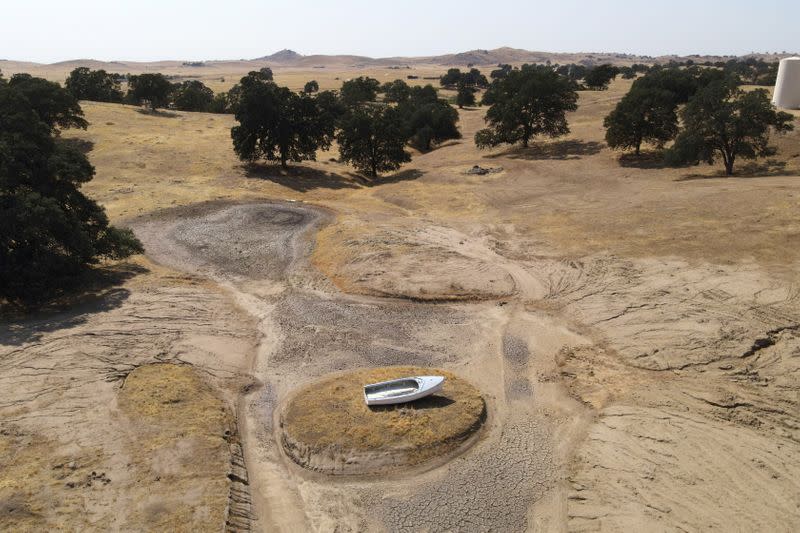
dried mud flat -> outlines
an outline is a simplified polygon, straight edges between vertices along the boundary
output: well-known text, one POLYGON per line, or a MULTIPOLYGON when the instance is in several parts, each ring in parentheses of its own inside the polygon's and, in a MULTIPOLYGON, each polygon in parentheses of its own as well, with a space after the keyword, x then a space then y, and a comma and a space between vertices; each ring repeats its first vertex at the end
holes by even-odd
MULTIPOLYGON (((526 524, 528 510, 539 494, 555 483, 559 476, 552 460, 551 415, 544 408, 530 409, 532 394, 516 397, 527 414, 509 416, 501 335, 514 311, 496 302, 432 303, 342 294, 308 267, 312 230, 327 214, 307 205, 266 203, 258 204, 208 205, 205 213, 194 218, 180 211, 158 215, 135 226, 154 260, 169 265, 212 277, 228 290, 239 305, 256 319, 261 340, 251 370, 259 383, 242 402, 239 422, 245 447, 254 512, 264 529, 329 528, 406 530, 410 515, 423 521, 433 500, 442 516, 465 517, 461 525, 526 524), (283 454, 276 428, 279 404, 293 391, 330 373, 347 370, 397 365, 434 366, 458 372, 478 387, 489 402, 488 428, 479 443, 452 462, 432 460, 410 474, 394 474, 382 479, 335 481, 297 466, 283 454), (256 246, 252 264, 294 264, 292 272, 272 268, 243 274, 233 258, 240 243, 254 239, 283 244, 275 249, 256 246), (215 235, 217 249, 207 255, 206 236, 215 235), (426 483, 425 498, 416 497, 419 482, 426 483), (514 483, 497 483, 503 476, 518 480, 514 483), (295 222, 274 224, 275 217, 295 222), (465 515, 465 505, 474 509, 465 515)), ((526 364, 514 369, 513 382, 535 380, 533 369, 526 364)))
POLYGON ((357 283, 356 272, 424 272, 441 279, 441 256, 462 276, 473 270, 492 274, 455 297, 421 298, 407 287, 428 283, 422 278, 395 291, 402 276, 365 280, 355 294, 343 293, 309 264, 316 232, 332 219, 328 211, 298 203, 263 202, 246 204, 212 203, 166 211, 133 222, 156 266, 126 284, 115 306, 14 325, 3 331, 2 376, 14 394, 3 401, 0 455, 7 464, 26 464, 5 454, 14 449, 60 458, 38 469, 57 505, 45 510, 44 500, 13 481, 30 473, 4 470, 0 502, 15 524, 67 524, 94 529, 180 523, 187 531, 201 519, 226 520, 230 530, 467 530, 696 530, 710 527, 792 531, 800 511, 800 324, 797 287, 750 264, 727 266, 596 255, 570 260, 509 250, 464 229, 397 220, 388 245, 413 250, 432 245, 438 252, 386 255, 362 253, 373 244, 353 241, 342 276, 357 283), (488 419, 480 440, 460 455, 378 479, 335 479, 300 468, 285 456, 276 438, 279 405, 291 392, 332 372, 392 365, 435 366, 455 372, 474 383, 487 400, 488 419), (201 394, 189 395, 201 410, 217 404, 220 416, 208 421, 220 437, 200 443, 190 431, 209 432, 203 425, 191 426, 179 437, 159 434, 162 409, 192 407, 167 397, 151 406, 125 400, 124 377, 163 362, 192 369, 192 376, 172 376, 201 394), (172 506, 152 503, 167 491, 155 478, 189 472, 209 493, 184 492, 172 506), (124 413, 133 405, 152 413, 153 439, 165 452, 141 454, 133 437, 143 431, 124 413), (59 478, 65 465, 90 481, 76 500, 59 478), (84 505, 84 515, 58 510, 84 505), (206 474, 194 470, 200 460, 209 466, 206 474), (206 509, 196 516, 185 515, 186 508, 206 509), (179 277, 159 265, 187 273, 179 277))
MULTIPOLYGON (((248 396, 246 411, 251 479, 261 497, 254 500, 264 527, 412 530, 427 529, 582 529, 728 527, 737 523, 789 531, 797 518, 800 414, 796 376, 799 368, 797 290, 754 266, 723 267, 662 260, 622 260, 601 254, 576 261, 536 258, 500 259, 492 266, 511 278, 513 289, 502 287, 491 301, 483 294, 468 302, 437 303, 341 294, 307 267, 312 230, 326 215, 310 207, 285 204, 280 209, 308 210, 287 240, 288 224, 272 230, 257 225, 235 226, 230 221, 247 219, 236 212, 275 208, 274 204, 214 208, 198 226, 222 221, 232 247, 257 235, 287 244, 279 249, 290 257, 262 259, 296 265, 297 277, 285 272, 272 278, 270 291, 259 291, 251 280, 217 262, 211 267, 259 323, 261 341, 254 372, 263 387, 248 396), (275 442, 275 407, 294 388, 337 370, 399 364, 432 365, 455 370, 471 379, 489 399, 487 435, 470 450, 452 461, 406 476, 393 476, 385 481, 335 482, 307 473, 289 462, 275 442), (715 515, 704 511, 709 504, 720 510, 715 515), (754 495, 742 486, 761 486, 754 495), (285 494, 276 500, 276 483, 285 494)), ((470 255, 489 262, 496 249, 453 228, 427 227, 424 235, 439 235, 437 246, 454 248, 451 257, 470 255)), ((387 265, 378 254, 357 257, 358 268, 378 271, 387 265)), ((428 271, 425 254, 406 254, 404 268, 428 271)), ((420 232, 407 232, 413 248, 420 232)), ((181 248, 177 238, 165 249, 181 248)))

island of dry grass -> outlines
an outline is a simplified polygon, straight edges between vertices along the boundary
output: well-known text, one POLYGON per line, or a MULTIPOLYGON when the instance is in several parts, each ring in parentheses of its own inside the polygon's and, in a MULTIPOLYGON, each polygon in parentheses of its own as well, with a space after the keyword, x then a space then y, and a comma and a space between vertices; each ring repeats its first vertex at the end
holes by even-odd
POLYGON ((291 397, 283 410, 280 423, 284 449, 295 462, 309 469, 336 474, 359 474, 374 473, 418 464, 456 449, 480 428, 486 416, 485 403, 477 389, 464 380, 447 371, 409 366, 358 370, 347 374, 331 376, 300 391, 291 397), (367 407, 362 396, 364 384, 399 378, 411 375, 443 375, 447 379, 440 393, 406 404, 367 407))

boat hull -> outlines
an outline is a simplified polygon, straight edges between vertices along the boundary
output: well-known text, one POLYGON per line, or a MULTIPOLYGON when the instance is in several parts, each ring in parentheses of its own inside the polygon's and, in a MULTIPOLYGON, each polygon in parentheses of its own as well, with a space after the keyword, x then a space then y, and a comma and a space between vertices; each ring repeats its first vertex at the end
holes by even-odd
POLYGON ((401 404, 411 402, 426 397, 442 390, 445 378, 441 376, 416 376, 409 378, 405 378, 367 385, 364 388, 364 394, 365 402, 368 406, 401 404))

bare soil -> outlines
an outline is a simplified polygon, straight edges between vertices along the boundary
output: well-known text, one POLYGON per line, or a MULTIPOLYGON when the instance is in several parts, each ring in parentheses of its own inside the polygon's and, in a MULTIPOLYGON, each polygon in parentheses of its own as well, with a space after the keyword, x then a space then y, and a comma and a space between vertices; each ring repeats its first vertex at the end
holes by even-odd
POLYGON ((778 154, 727 179, 715 167, 661 168, 656 157, 621 157, 603 144, 602 120, 631 83, 618 80, 608 92, 582 92, 569 137, 523 149, 476 150, 470 139, 483 122, 480 108, 461 111, 462 140, 419 155, 407 167, 378 181, 363 180, 335 161, 336 149, 287 172, 268 166, 242 167, 230 149, 231 117, 198 114, 146 115, 126 106, 85 103, 90 130, 63 134, 86 141, 99 175, 85 189, 106 206, 114 222, 131 225, 147 246, 147 257, 132 262, 125 280, 85 297, 69 309, 3 320, 0 332, 0 529, 177 530, 236 530, 319 531, 520 530, 797 530, 800 513, 800 218, 800 131, 777 139, 778 154), (489 415, 479 440, 463 454, 429 467, 368 480, 334 478, 299 467, 282 453, 277 428, 278 408, 293 392, 331 373, 398 365, 442 368, 465 378, 483 394, 489 415), (145 415, 132 416, 123 383, 140 372, 153 382, 145 415), (484 175, 464 174, 475 164, 504 170, 484 175), (197 412, 216 414, 200 424, 197 412))

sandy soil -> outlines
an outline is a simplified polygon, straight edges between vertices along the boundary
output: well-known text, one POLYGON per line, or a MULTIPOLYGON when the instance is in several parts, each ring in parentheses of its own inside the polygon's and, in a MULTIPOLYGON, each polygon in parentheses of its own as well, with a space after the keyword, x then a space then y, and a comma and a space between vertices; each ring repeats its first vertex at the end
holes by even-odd
MULTIPOLYGON (((463 140, 420 155, 398 173, 370 184, 332 160, 336 150, 290 172, 239 166, 230 150, 230 117, 183 113, 156 117, 122 105, 86 104, 90 130, 66 134, 84 139, 99 176, 87 188, 119 223, 131 224, 149 251, 122 281, 70 310, 3 322, 0 332, 0 381, 9 394, 0 399, 0 521, 0 528, 157 529, 161 515, 194 531, 200 519, 187 511, 202 500, 205 517, 227 516, 229 530, 426 530, 797 530, 800 511, 800 292, 800 131, 778 139, 779 155, 726 179, 713 167, 665 169, 650 160, 621 158, 602 143, 602 118, 627 89, 629 82, 617 82, 606 92, 582 93, 569 138, 524 149, 476 151, 469 139, 483 123, 480 109, 462 111, 463 140), (377 480, 337 480, 302 469, 286 458, 276 440, 276 409, 293 390, 333 372, 393 364, 441 367, 463 376, 484 394, 489 415, 481 440, 460 456, 410 473, 377 480), (195 378, 182 378, 198 410, 218 402, 217 440, 200 440, 183 403, 154 403, 166 412, 135 423, 125 413, 122 382, 136 369, 166 363, 188 368, 195 378), (149 432, 164 451, 137 456, 135 436, 149 432), (190 495, 169 490, 186 479, 208 489, 190 495), (161 495, 174 497, 167 516, 147 506, 161 495), (503 170, 482 176, 464 174, 474 163, 503 170), (165 417, 188 426, 179 436, 159 423, 165 417), (170 486, 155 479, 171 471, 170 486)), ((171 373, 154 372, 169 383, 171 373)))

